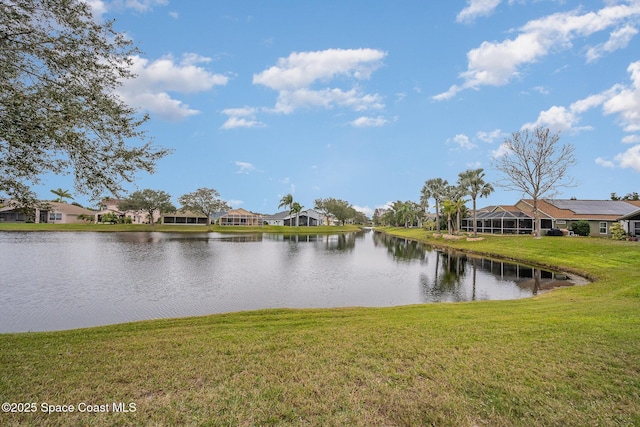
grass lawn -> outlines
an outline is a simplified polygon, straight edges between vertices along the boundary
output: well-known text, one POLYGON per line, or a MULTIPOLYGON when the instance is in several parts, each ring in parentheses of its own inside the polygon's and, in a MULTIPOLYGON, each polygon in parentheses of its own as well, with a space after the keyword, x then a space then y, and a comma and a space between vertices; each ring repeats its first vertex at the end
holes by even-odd
POLYGON ((564 288, 526 300, 416 305, 392 308, 360 308, 313 310, 270 310, 182 319, 149 321, 72 331, 0 335, 0 401, 36 404, 36 413, 0 413, 0 425, 241 425, 324 425, 549 426, 640 426, 640 244, 599 239, 550 237, 538 240, 521 236, 486 236, 485 240, 449 242, 426 237, 423 230, 390 229, 386 232, 485 254, 492 254, 580 272, 598 280, 589 285, 564 288), (42 402, 51 405, 74 405, 75 413, 43 413, 42 402), (113 402, 126 404, 135 403, 135 412, 113 413, 113 402), (77 412, 86 403, 110 409, 108 413, 77 412))

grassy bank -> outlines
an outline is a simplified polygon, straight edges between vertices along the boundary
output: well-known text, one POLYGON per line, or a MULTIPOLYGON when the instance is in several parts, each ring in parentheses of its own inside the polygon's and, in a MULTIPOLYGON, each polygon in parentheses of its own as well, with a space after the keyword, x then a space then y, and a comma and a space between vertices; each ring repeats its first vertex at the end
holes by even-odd
POLYGON ((188 225, 172 225, 158 224, 154 225, 142 224, 69 224, 31 223, 0 223, 0 231, 70 231, 79 232, 83 231, 96 232, 148 232, 152 231, 161 232, 218 232, 222 233, 235 232, 256 232, 271 233, 294 234, 329 234, 345 232, 351 232, 359 230, 359 226, 348 225, 346 226, 325 226, 311 227, 303 226, 299 227, 277 226, 247 227, 248 226, 188 225))
MULTIPOLYGON (((0 335, 0 401, 37 403, 36 413, 0 413, 0 425, 334 425, 543 426, 640 426, 640 244, 593 239, 509 237, 488 236, 484 241, 447 243, 437 238, 430 241, 437 245, 446 244, 480 253, 489 253, 585 273, 598 281, 590 285, 561 289, 526 300, 421 305, 382 309, 273 310, 182 319, 153 321, 61 332, 0 335), (87 413, 43 414, 41 403, 59 405, 134 403, 136 411, 127 413, 87 413)), ((424 231, 393 229, 386 232, 424 239, 424 231)))

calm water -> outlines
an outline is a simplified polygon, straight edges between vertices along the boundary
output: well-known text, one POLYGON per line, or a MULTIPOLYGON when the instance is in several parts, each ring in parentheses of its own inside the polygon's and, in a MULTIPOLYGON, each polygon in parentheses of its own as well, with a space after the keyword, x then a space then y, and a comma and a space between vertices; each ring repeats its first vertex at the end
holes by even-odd
MULTIPOLYGON (((418 243, 390 237, 369 231, 346 235, 290 237, 264 234, 228 235, 217 233, 76 233, 0 232, 0 332, 45 331, 93 326, 156 318, 180 317, 266 308, 295 308, 361 306, 391 306, 432 302, 525 298, 536 292, 533 269, 495 261, 469 258, 459 254, 434 251, 418 243)), ((559 276, 543 272, 541 286, 550 286, 559 276)))

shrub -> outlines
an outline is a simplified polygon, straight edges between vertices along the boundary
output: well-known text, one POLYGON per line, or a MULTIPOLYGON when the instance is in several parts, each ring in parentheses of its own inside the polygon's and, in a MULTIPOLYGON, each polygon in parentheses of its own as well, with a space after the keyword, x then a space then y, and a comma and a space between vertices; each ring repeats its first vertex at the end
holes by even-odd
POLYGON ((588 221, 584 220, 580 220, 580 221, 573 222, 570 226, 570 230, 574 232, 576 234, 582 236, 589 236, 590 234, 590 225, 588 221))
POLYGON ((615 223, 610 226, 611 238, 614 240, 624 240, 626 237, 626 233, 622 227, 620 223, 615 223))

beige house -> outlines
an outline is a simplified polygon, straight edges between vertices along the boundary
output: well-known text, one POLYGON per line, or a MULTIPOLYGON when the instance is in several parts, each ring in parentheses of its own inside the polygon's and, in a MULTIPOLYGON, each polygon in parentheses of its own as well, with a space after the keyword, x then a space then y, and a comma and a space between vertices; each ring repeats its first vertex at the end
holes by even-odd
POLYGON ((39 223, 67 224, 72 223, 86 223, 87 221, 81 217, 93 218, 95 212, 76 205, 59 202, 46 202, 47 208, 36 209, 32 215, 28 215, 21 210, 10 204, 0 209, 0 222, 25 222, 29 220, 39 223))
MULTIPOLYGON (((95 222, 101 222, 102 215, 107 214, 115 214, 120 218, 124 218, 126 217, 131 218, 131 223, 136 224, 144 224, 149 223, 149 216, 147 212, 142 210, 138 211, 121 211, 118 206, 123 200, 110 198, 112 199, 103 199, 101 202, 99 211, 95 213, 95 222)), ((154 211, 153 220, 154 223, 160 219, 160 214, 154 211)))
POLYGON ((241 208, 231 210, 220 216, 218 220, 219 224, 223 226, 262 226, 263 222, 263 215, 253 213, 241 208))
MULTIPOLYGON (((540 221, 540 227, 543 234, 551 229, 565 230, 567 235, 572 223, 583 220, 590 223, 590 236, 611 237, 610 226, 615 223, 621 223, 629 234, 640 232, 640 201, 588 200, 562 199, 543 199, 537 201, 538 217, 540 221)), ((534 231, 533 216, 533 199, 522 199, 512 206, 492 206, 478 210, 476 214, 477 228, 479 232, 502 234, 526 234, 534 231)), ((462 229, 466 231, 473 231, 473 217, 462 220, 462 229)))

